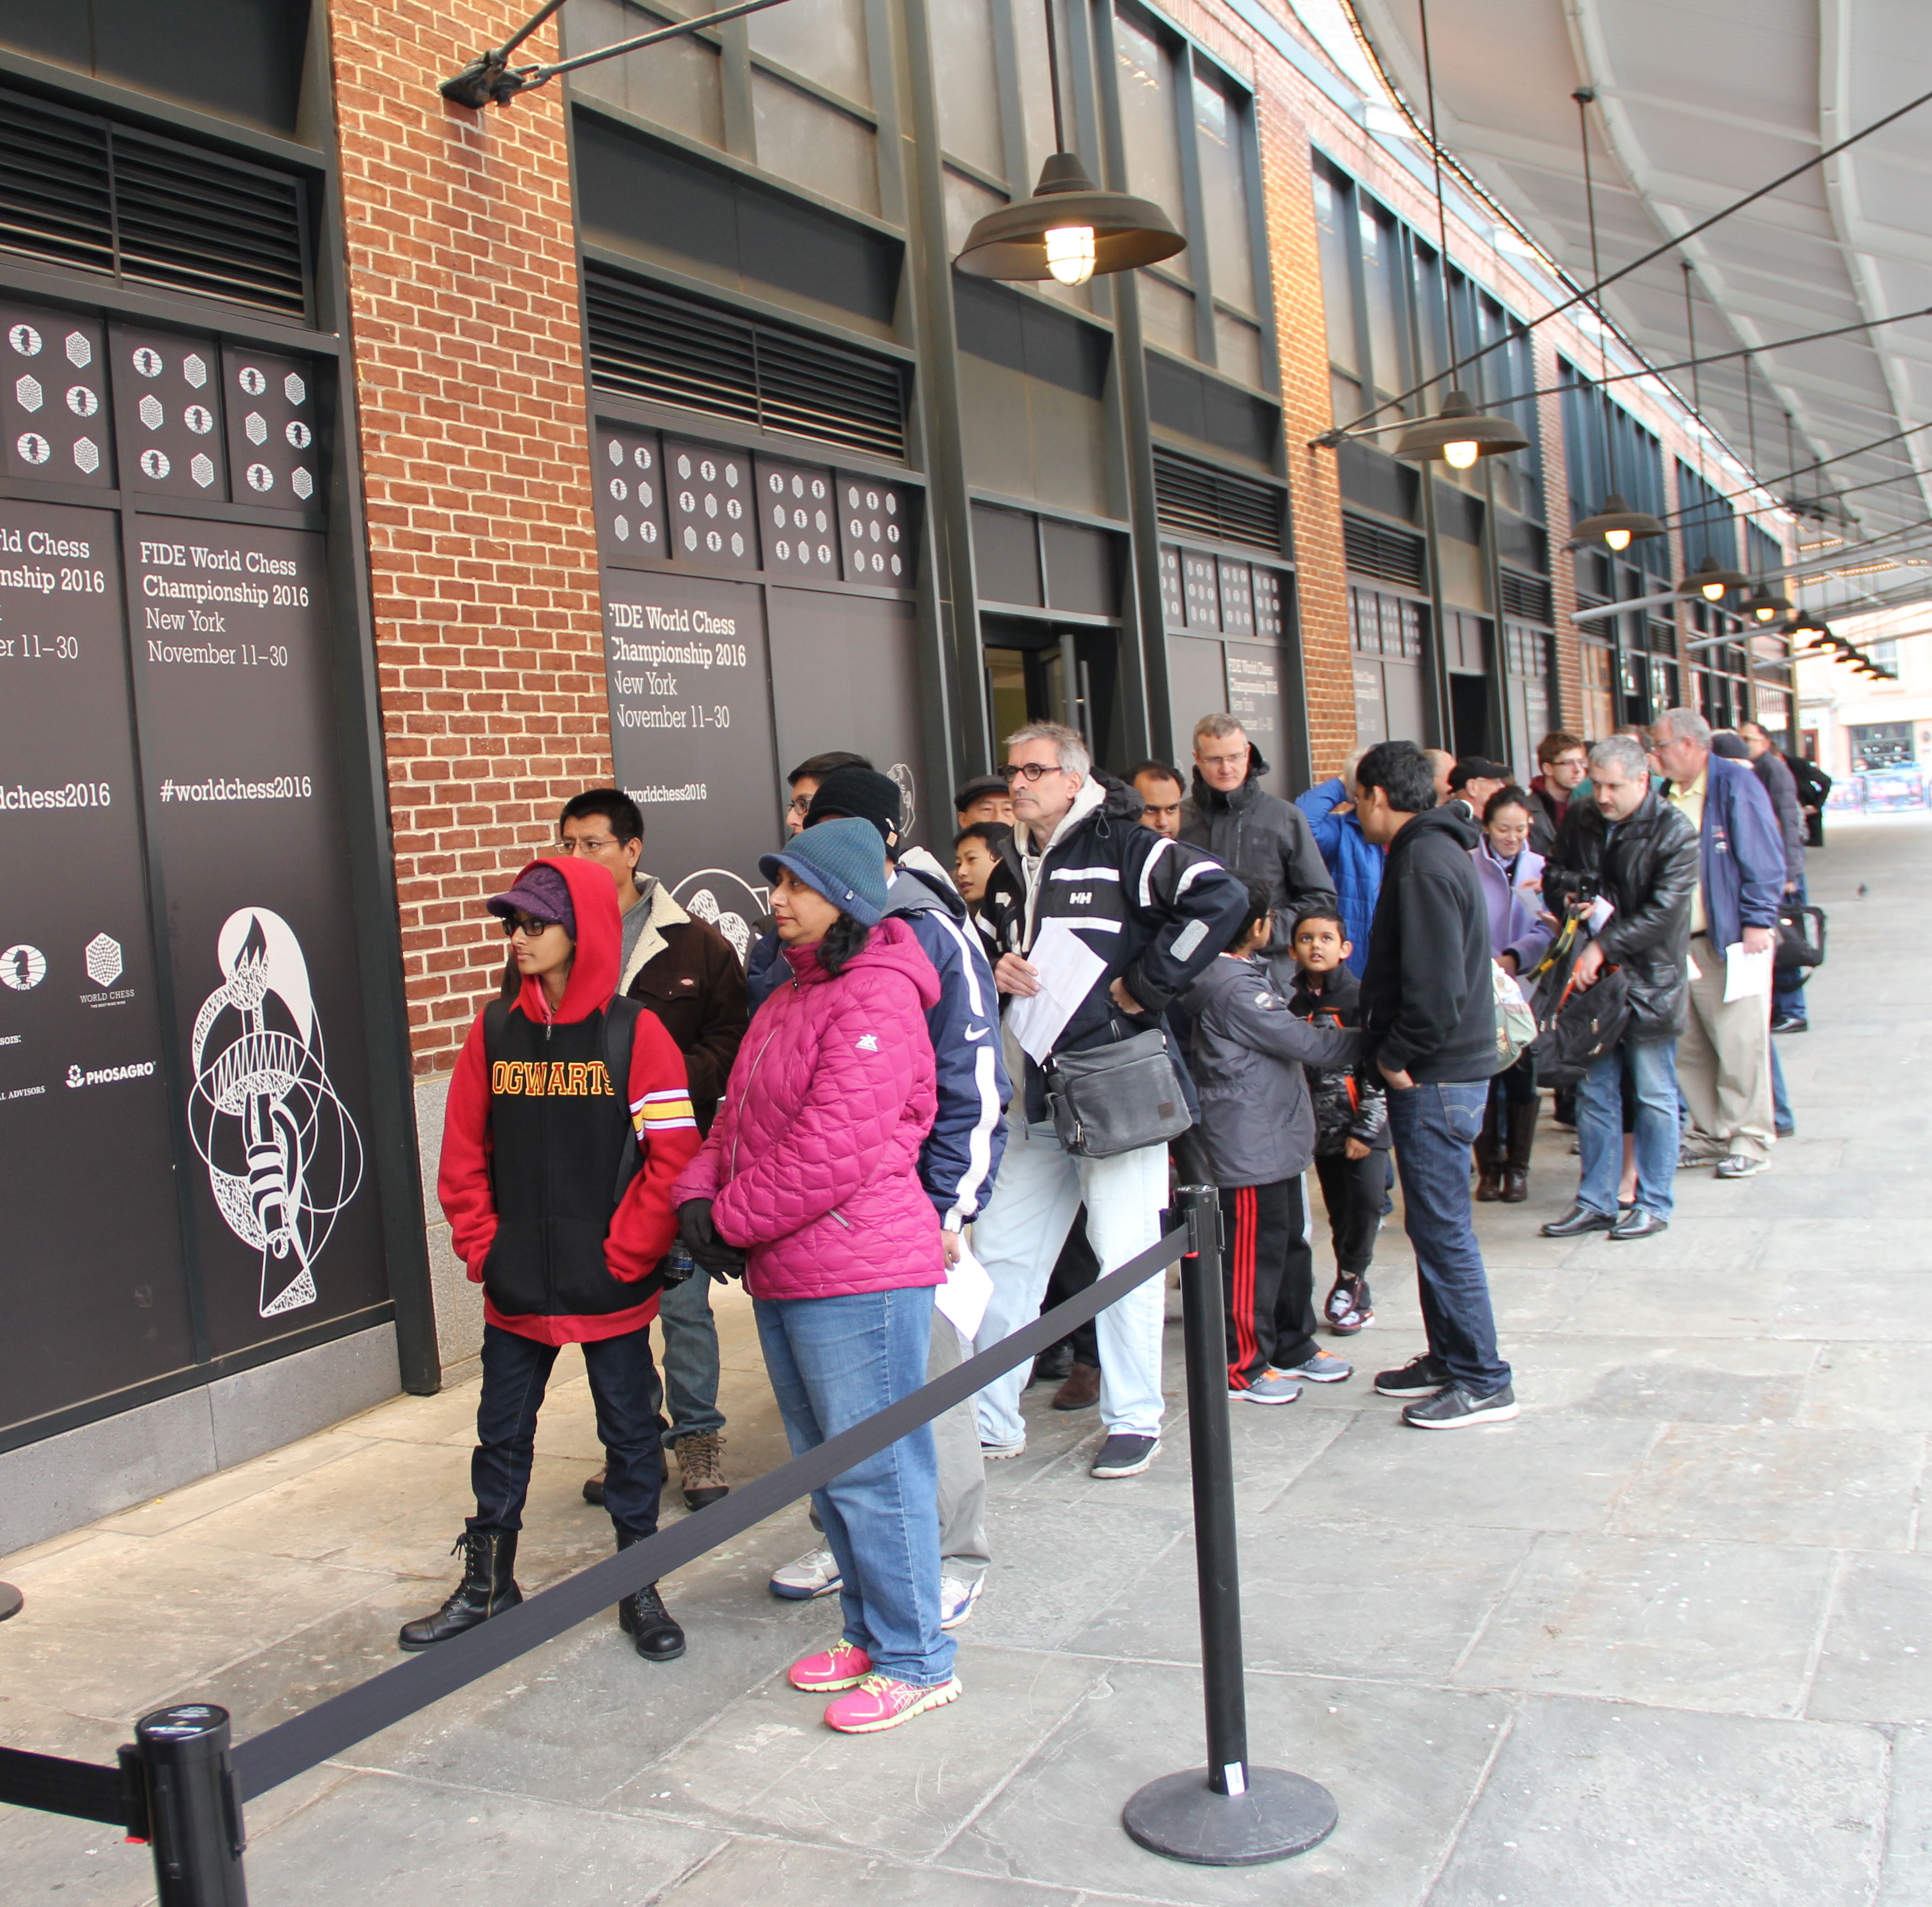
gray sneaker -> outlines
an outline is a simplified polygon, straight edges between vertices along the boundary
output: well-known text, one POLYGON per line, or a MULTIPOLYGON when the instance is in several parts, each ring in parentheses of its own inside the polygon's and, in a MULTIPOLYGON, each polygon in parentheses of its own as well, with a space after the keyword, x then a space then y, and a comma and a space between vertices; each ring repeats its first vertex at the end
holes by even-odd
POLYGON ((834 1555, 829 1548, 822 1548, 808 1553, 776 1571, 768 1583, 771 1594, 782 1599, 795 1600, 812 1599, 837 1592, 842 1587, 842 1578, 834 1555))
POLYGON ((1724 1180, 1736 1180, 1755 1176, 1768 1169, 1769 1160, 1744 1155, 1730 1154, 1716 1165, 1714 1177, 1724 1180))
POLYGON ((1355 1367, 1348 1359, 1318 1349, 1302 1365, 1270 1371, 1269 1374, 1322 1384, 1342 1383, 1353 1376, 1355 1367))
POLYGON ((1300 1395, 1301 1388, 1288 1374, 1270 1369, 1242 1389, 1230 1386, 1228 1395, 1231 1401, 1242 1401, 1262 1405, 1279 1405, 1292 1403, 1300 1395))

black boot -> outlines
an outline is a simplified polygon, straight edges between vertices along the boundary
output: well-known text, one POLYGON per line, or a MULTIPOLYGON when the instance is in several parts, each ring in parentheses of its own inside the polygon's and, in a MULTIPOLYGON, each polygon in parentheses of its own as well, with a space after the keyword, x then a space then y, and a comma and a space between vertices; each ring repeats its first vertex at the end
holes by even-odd
POLYGON ((451 1552, 466 1554, 465 1572, 462 1582, 435 1614, 404 1623, 399 1634, 399 1645, 404 1651, 419 1651, 464 1632, 524 1599, 513 1577, 518 1533, 465 1530, 451 1552))
MULTIPOLYGON (((620 1627, 632 1638, 635 1652, 647 1662, 668 1662, 680 1658, 687 1652, 685 1632, 669 1613, 654 1582, 622 1599, 619 1605, 620 1627)), ((640 1539, 618 1531, 616 1541, 620 1552, 640 1539)))
POLYGON ((1501 1197, 1504 1203, 1522 1203, 1527 1200, 1527 1181, 1539 1108, 1537 1101, 1508 1106, 1508 1146, 1504 1167, 1501 1197))
POLYGON ((1502 1173, 1501 1139, 1498 1130, 1496 1101, 1492 1098, 1486 1107, 1484 1123, 1474 1147, 1478 1173, 1478 1184, 1474 1197, 1480 1202, 1495 1202, 1502 1194, 1502 1173))

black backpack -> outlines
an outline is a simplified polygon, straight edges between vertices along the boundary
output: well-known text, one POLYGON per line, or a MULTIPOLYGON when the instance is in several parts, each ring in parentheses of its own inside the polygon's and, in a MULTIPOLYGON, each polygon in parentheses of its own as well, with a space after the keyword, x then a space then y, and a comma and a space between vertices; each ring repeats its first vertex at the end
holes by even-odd
POLYGON ((1631 982, 1621 967, 1605 965, 1592 987, 1581 990, 1574 984, 1574 968, 1588 939, 1573 920, 1558 941, 1554 958, 1535 970, 1540 979, 1532 1003, 1540 1032, 1531 1047, 1538 1083, 1560 1087, 1576 1085, 1595 1061, 1616 1047, 1630 1019, 1631 982))

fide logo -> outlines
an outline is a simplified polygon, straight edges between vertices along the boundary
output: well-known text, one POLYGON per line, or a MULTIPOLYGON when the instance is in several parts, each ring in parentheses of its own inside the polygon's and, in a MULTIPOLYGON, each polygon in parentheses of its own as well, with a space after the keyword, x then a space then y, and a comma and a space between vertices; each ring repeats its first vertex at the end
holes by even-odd
POLYGON ((48 967, 44 954, 35 947, 22 943, 11 946, 0 953, 0 982, 14 991, 26 992, 37 987, 44 978, 48 967))

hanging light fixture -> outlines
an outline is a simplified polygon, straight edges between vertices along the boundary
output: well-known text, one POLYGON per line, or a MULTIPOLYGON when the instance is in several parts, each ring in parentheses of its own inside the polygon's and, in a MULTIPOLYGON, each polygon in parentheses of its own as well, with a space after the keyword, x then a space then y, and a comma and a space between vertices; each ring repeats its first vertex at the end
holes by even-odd
POLYGON ((1002 280, 1053 280, 1071 287, 1085 283, 1096 274, 1110 274, 1156 263, 1181 252, 1187 243, 1161 208, 1151 200, 1097 188, 1067 144, 1061 116, 1054 0, 1045 0, 1055 151, 1045 162, 1033 194, 983 216, 971 227, 955 266, 968 275, 1002 280))
POLYGON ((1393 455, 1410 461, 1443 461, 1459 470, 1471 467, 1480 458, 1528 448, 1529 440, 1521 428, 1508 419, 1480 413, 1467 393, 1458 389, 1450 392, 1438 415, 1408 427, 1401 437, 1393 455))
POLYGON ((1778 616, 1790 613, 1793 606, 1787 598, 1762 583, 1739 605, 1739 614, 1750 614, 1760 624, 1768 623, 1778 616))
MULTIPOLYGON (((1600 541, 1614 552, 1622 553, 1632 542, 1661 537, 1667 533, 1662 520, 1649 512, 1634 510, 1617 489, 1616 433, 1608 416, 1608 398, 1604 398, 1605 448, 1611 488, 1600 511, 1572 527, 1572 544, 1600 541)), ((1580 88, 1573 95, 1579 110, 1580 147, 1586 187, 1594 284, 1602 279, 1594 199, 1594 179, 1590 159, 1587 112, 1596 97, 1592 89, 1580 88)), ((1607 383, 1607 317, 1600 305, 1594 308, 1598 329, 1600 391, 1607 383)))
POLYGON ((1574 524, 1571 534, 1572 544, 1600 541, 1614 551, 1622 552, 1634 541, 1665 536, 1665 524, 1652 513, 1634 509, 1620 494, 1612 491, 1606 498, 1600 512, 1574 524))
POLYGON ((1748 587, 1750 578, 1738 571, 1720 565, 1714 557, 1708 555, 1700 567, 1678 584, 1679 592, 1684 594, 1699 593, 1707 601, 1717 602, 1730 590, 1748 587))

